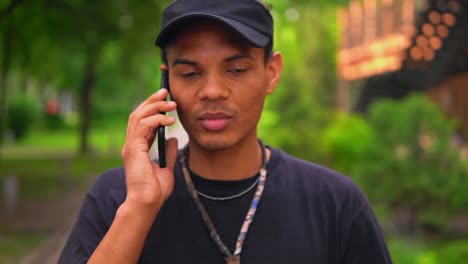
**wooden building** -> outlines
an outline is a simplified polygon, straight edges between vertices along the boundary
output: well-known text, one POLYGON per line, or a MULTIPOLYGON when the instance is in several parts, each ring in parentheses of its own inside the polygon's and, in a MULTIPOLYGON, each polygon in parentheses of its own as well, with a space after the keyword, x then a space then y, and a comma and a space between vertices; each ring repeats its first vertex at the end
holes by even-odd
POLYGON ((437 103, 446 114, 457 119, 462 132, 468 137, 468 0, 351 0, 348 7, 340 10, 339 16, 342 29, 340 50, 338 56, 338 72, 340 79, 338 90, 338 103, 341 108, 365 112, 371 103, 380 97, 401 98, 413 92, 424 92, 437 103), (357 98, 353 103, 350 98, 357 98))

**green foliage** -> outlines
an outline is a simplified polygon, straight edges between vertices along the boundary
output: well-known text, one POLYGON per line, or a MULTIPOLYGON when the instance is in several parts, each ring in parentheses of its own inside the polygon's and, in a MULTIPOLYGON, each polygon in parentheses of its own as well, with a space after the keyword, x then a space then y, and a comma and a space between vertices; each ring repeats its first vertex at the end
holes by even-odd
MULTIPOLYGON (((11 62, 7 72, 17 71, 26 78, 37 81, 40 86, 51 88, 56 91, 67 90, 80 97, 76 102, 80 102, 78 109, 84 120, 90 120, 89 113, 96 114, 96 119, 104 119, 117 113, 120 119, 123 114, 127 115, 136 98, 146 97, 150 81, 154 80, 154 68, 141 70, 152 61, 158 61, 158 51, 153 44, 158 27, 162 8, 168 1, 126 1, 117 3, 113 0, 91 1, 77 0, 79 1, 23 1, 9 14, 7 19, 0 20, 0 32, 9 27, 14 33, 12 41, 14 45, 11 51, 11 62), (83 106, 82 102, 92 101, 92 106, 83 106), (91 87, 88 92, 83 87, 91 87), (83 110, 93 108, 90 112, 83 110), (82 98, 92 98, 84 101, 82 98), (109 53, 110 49, 116 50, 109 53)), ((60 123, 56 117, 44 119, 55 124, 60 123)))
POLYGON ((467 262, 465 261, 468 260, 468 241, 466 240, 462 240, 458 241, 452 242, 442 247, 442 248, 438 250, 438 254, 437 259, 438 259, 438 263, 451 264, 455 264, 467 262))
POLYGON ((320 131, 327 122, 327 110, 333 105, 334 91, 336 84, 336 74, 335 55, 337 48, 337 27, 335 14, 336 8, 325 5, 317 6, 313 4, 294 3, 279 0, 270 2, 273 6, 273 13, 275 20, 275 50, 282 52, 284 65, 282 78, 280 84, 273 94, 267 100, 264 113, 259 126, 259 134, 267 143, 281 148, 299 157, 309 160, 317 160, 320 156, 318 149, 320 138, 320 131), (312 24, 315 30, 309 30, 312 24))
POLYGON ((353 115, 337 114, 331 124, 325 129, 321 139, 322 152, 326 158, 325 163, 336 169, 353 176, 354 180, 361 186, 371 200, 390 209, 405 208, 412 212, 411 221, 428 230, 439 232, 443 232, 450 217, 455 213, 467 212, 468 203, 465 192, 468 187, 468 166, 462 159, 460 146, 454 146, 452 139, 455 132, 453 123, 445 117, 439 108, 422 95, 414 95, 400 101, 383 100, 375 103, 371 108, 367 121, 353 115))
POLYGON ((466 200, 465 191, 468 186, 468 170, 461 158, 460 151, 452 145, 452 138, 455 132, 453 123, 446 119, 442 112, 424 96, 413 95, 402 101, 393 101, 387 100, 376 103, 372 106, 369 116, 369 122, 376 136, 376 142, 362 161, 356 163, 354 174, 357 182, 361 185, 372 200, 388 205, 392 208, 401 207, 410 209, 420 224, 441 231, 450 215, 455 212, 466 211, 468 205, 466 200))
POLYGON ((465 263, 468 258, 468 240, 464 240, 448 242, 438 242, 432 245, 425 245, 425 243, 414 241, 395 239, 393 239, 388 241, 389 250, 391 254, 394 263, 403 264, 456 264, 465 263))
MULTIPOLYGON (((153 45, 163 7, 171 1, 128 1, 118 2, 107 0, 97 2, 79 0, 61 2, 25 1, 12 12, 7 19, 14 32, 14 47, 11 52, 12 58, 11 70, 16 70, 27 78, 36 80, 42 86, 52 87, 55 91, 71 91, 74 96, 80 96, 85 78, 87 62, 96 61, 94 89, 90 95, 92 102, 93 125, 105 123, 108 119, 126 120, 129 113, 137 103, 159 88, 159 51, 153 45)), ((318 157, 314 147, 319 140, 319 130, 326 123, 325 108, 331 105, 336 81, 335 57, 338 34, 335 13, 337 5, 342 4, 342 0, 308 2, 301 0, 288 1, 278 0, 268 0, 272 5, 275 18, 275 45, 284 54, 285 72, 281 86, 266 105, 266 112, 260 126, 260 135, 270 144, 281 147, 294 154, 307 159, 313 159, 318 157), (295 12, 299 14, 295 20, 290 14, 295 12), (310 31, 310 25, 314 25, 314 30, 310 31)), ((5 28, 7 23, 0 22, 0 31, 5 28)), ((80 115, 84 115, 83 107, 79 106, 80 115)))
POLYGON ((338 170, 346 172, 352 171, 356 163, 365 159, 365 155, 369 151, 371 146, 375 144, 375 137, 373 129, 369 125, 362 117, 355 115, 349 115, 339 112, 335 116, 330 124, 324 131, 322 136, 321 145, 324 154, 328 162, 333 161, 333 167, 338 170))
POLYGON ((39 108, 36 101, 34 99, 27 97, 20 97, 18 96, 10 100, 7 106, 7 128, 11 130, 15 136, 16 139, 20 140, 25 137, 32 127, 38 116, 38 110, 39 108))
POLYGON ((376 178, 372 183, 368 183, 367 189, 373 189, 373 195, 376 200, 387 200, 392 206, 403 206, 411 208, 445 208, 462 210, 467 204, 456 204, 452 202, 461 198, 456 196, 464 194, 455 192, 457 186, 468 187, 468 174, 461 161, 459 153, 452 145, 452 138, 455 133, 454 125, 451 121, 447 120, 438 107, 431 103, 426 97, 414 95, 400 102, 394 101, 383 101, 374 105, 370 111, 369 122, 378 134, 378 141, 369 157, 368 166, 362 166, 362 173, 367 180, 372 177, 376 178), (390 188, 391 192, 379 192, 378 185, 390 188))
POLYGON ((391 256, 394 263, 403 264, 431 264, 434 262, 429 262, 434 259, 434 253, 429 249, 425 246, 420 243, 415 242, 411 241, 393 239, 388 241, 388 245, 391 256))
MULTIPOLYGON (((312 2, 309 0, 291 0, 287 1, 281 0, 280 1, 288 2, 296 4, 311 4, 311 3, 315 6, 328 6, 341 5, 343 6, 348 4, 349 2, 349 0, 315 0, 312 2)), ((261 1, 264 2, 273 2, 273 3, 277 1, 261 1)))
POLYGON ((45 124, 47 129, 50 130, 55 130, 62 129, 65 127, 65 123, 64 119, 60 114, 56 113, 52 114, 46 113, 44 119, 45 117, 45 124))

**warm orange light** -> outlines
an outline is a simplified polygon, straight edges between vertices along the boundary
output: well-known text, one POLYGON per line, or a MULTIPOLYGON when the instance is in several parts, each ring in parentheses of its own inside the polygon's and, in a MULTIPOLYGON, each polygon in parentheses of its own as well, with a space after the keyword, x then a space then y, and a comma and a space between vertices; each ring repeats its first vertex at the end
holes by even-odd
POLYGON ((445 13, 442 15, 442 19, 443 23, 449 26, 451 26, 455 25, 456 21, 456 19, 454 15, 450 13, 445 13))
POLYGON ((401 32, 410 37, 414 36, 416 33, 416 29, 414 25, 406 24, 401 27, 401 32))
POLYGON ((381 2, 382 8, 382 12, 381 16, 382 16, 381 24, 383 35, 385 35, 393 33, 394 27, 394 9, 393 0, 382 0, 381 2))
POLYGON ((338 64, 347 64, 351 61, 352 57, 350 55, 349 49, 343 49, 338 52, 338 64))
POLYGON ((435 11, 431 11, 433 12, 430 12, 428 16, 430 21, 431 21, 432 24, 440 24, 441 20, 441 17, 439 13, 435 11))
POLYGON ((449 4, 450 9, 454 12, 458 13, 460 10, 460 3, 457 1, 449 1, 448 6, 449 4))
POLYGON ((412 47, 410 51, 411 58, 414 60, 420 60, 422 57, 423 56, 422 51, 420 48, 416 47, 412 47))
POLYGON ((429 61, 433 60, 435 55, 434 51, 433 50, 429 48, 425 48, 423 51, 423 56, 424 60, 429 61))
POLYGON ((443 25, 438 25, 437 28, 437 33, 440 37, 445 38, 449 35, 449 30, 447 26, 443 25))
POLYGON ((362 9, 361 4, 357 1, 352 0, 350 3, 349 10, 350 22, 349 26, 351 35, 351 41, 350 45, 352 46, 357 44, 361 44, 362 36, 362 22, 363 24, 362 9))
POLYGON ((342 77, 346 80, 354 80, 371 76, 391 71, 395 71, 401 68, 402 62, 402 56, 398 55, 389 55, 391 56, 378 57, 361 64, 352 66, 342 67, 340 69, 340 73, 342 77))
POLYGON ((338 16, 339 22, 341 26, 341 47, 344 48, 348 48, 349 46, 349 27, 348 23, 349 17, 347 9, 346 9, 343 8, 338 11, 338 16))
POLYGON ((433 35, 434 35, 435 31, 434 26, 428 23, 425 23, 422 27, 422 31, 424 34, 425 35, 429 37, 433 35))
POLYGON ((403 0, 402 7, 402 18, 404 25, 412 25, 414 22, 414 0, 403 0))
POLYGON ((400 33, 396 34, 396 33, 388 36, 384 38, 375 40, 371 43, 358 46, 348 49, 343 49, 338 52, 338 63, 343 65, 352 64, 358 64, 371 58, 378 57, 390 54, 401 53, 411 44, 410 37, 400 33))
POLYGON ((364 0, 363 4, 365 21, 366 25, 364 28, 364 42, 369 42, 375 39, 377 31, 376 30, 377 22, 376 24, 377 6, 376 0, 364 0))
POLYGON ((438 37, 434 36, 429 39, 430 47, 435 50, 437 50, 441 48, 442 46, 442 40, 438 37))
POLYGON ((423 35, 419 35, 416 39, 416 42, 418 46, 423 47, 427 47, 429 43, 428 39, 424 36, 423 35))

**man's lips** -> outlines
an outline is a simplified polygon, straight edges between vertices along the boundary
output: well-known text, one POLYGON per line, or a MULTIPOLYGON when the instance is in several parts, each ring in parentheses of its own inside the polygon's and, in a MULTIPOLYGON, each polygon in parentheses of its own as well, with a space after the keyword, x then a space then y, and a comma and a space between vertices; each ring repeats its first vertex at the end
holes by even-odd
POLYGON ((225 128, 230 120, 231 118, 230 116, 224 113, 203 113, 199 118, 200 121, 202 126, 206 129, 210 131, 219 131, 225 128))

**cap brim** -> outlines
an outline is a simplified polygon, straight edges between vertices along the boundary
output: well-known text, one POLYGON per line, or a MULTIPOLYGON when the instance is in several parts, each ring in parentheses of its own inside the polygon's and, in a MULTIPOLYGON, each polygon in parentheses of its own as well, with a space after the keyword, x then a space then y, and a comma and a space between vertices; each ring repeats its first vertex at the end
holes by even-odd
POLYGON ((171 32, 179 23, 188 19, 195 18, 209 18, 221 22, 229 27, 238 33, 248 41, 255 46, 260 47, 266 47, 270 41, 270 37, 244 24, 232 19, 226 17, 216 16, 216 15, 198 12, 192 12, 178 17, 169 22, 162 28, 155 41, 155 45, 161 47, 165 44, 170 37, 171 32))

